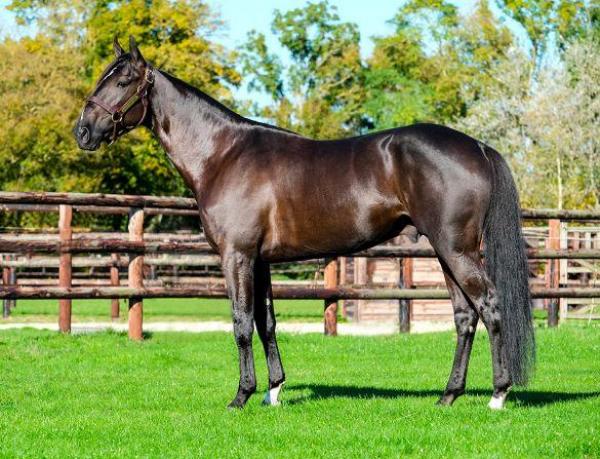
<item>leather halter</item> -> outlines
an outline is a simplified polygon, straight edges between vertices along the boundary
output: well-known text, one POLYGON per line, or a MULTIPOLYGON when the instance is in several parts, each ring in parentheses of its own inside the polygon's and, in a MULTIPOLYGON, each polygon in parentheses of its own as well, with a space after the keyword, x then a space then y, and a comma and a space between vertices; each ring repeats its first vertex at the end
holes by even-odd
POLYGON ((141 101, 144 110, 143 114, 137 123, 133 126, 128 126, 133 128, 138 126, 145 120, 149 103, 148 96, 148 90, 154 82, 154 76, 153 69, 147 65, 143 79, 137 88, 134 94, 127 99, 120 105, 109 105, 96 96, 92 96, 87 99, 87 103, 92 103, 98 106, 107 112, 111 117, 113 124, 113 132, 109 144, 111 144, 116 140, 117 134, 117 130, 120 124, 124 128, 128 127, 123 123, 123 119, 127 112, 135 106, 135 104, 141 101))

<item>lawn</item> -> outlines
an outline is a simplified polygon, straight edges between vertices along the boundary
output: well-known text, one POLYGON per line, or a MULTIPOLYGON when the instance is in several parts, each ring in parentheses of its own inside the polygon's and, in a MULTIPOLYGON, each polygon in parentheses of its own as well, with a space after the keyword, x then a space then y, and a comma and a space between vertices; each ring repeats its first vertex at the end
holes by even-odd
MULTIPOLYGON (((144 320, 149 321, 187 321, 220 320, 231 321, 230 304, 228 299, 171 298, 163 299, 144 299, 144 320)), ((2 322, 56 322, 58 318, 58 300, 18 300, 17 307, 12 311, 10 319, 2 322)), ((275 307, 277 316, 280 320, 311 322, 322 321, 323 315, 323 302, 319 300, 275 300, 275 307)), ((104 321, 110 321, 110 300, 91 299, 93 300, 72 300, 73 322, 104 321)), ((127 322, 127 300, 120 300, 120 321, 127 322)))
POLYGON ((330 457, 348 458, 417 456, 422 457, 599 457, 600 449, 600 327, 566 326, 556 330, 540 329, 538 333, 539 355, 537 372, 530 388, 513 391, 505 411, 495 413, 486 408, 490 393, 490 362, 486 334, 477 334, 467 394, 450 409, 433 406, 447 378, 455 337, 450 333, 377 337, 339 337, 281 334, 280 343, 288 378, 281 407, 263 407, 260 402, 267 383, 264 359, 257 344, 259 391, 242 412, 224 409, 237 388, 237 358, 232 336, 224 333, 155 333, 142 343, 133 343, 120 333, 66 336, 46 331, 22 330, 3 331, 0 335, 0 457, 200 457, 287 458, 330 457))

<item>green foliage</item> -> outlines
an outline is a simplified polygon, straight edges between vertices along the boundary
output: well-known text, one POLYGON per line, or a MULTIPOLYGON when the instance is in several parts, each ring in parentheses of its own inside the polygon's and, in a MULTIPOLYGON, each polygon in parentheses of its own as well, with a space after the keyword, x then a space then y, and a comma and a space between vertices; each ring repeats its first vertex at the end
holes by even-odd
POLYGON ((399 120, 407 124, 419 121, 432 121, 447 123, 465 113, 466 109, 465 95, 477 93, 489 78, 486 74, 493 63, 504 56, 512 41, 510 33, 493 16, 486 1, 480 1, 472 14, 467 17, 459 16, 456 7, 446 2, 435 0, 415 0, 405 3, 391 23, 397 28, 393 35, 376 40, 376 46, 369 63, 368 76, 368 112, 377 128, 396 126, 399 120))
POLYGON ((335 8, 325 1, 309 3, 303 8, 294 9, 287 12, 275 11, 272 29, 282 46, 289 54, 291 62, 286 68, 266 47, 263 34, 251 31, 244 52, 244 70, 256 69, 250 81, 251 88, 260 88, 274 100, 271 105, 258 110, 258 114, 271 119, 283 127, 290 128, 315 138, 332 138, 359 131, 365 122, 361 114, 361 106, 364 101, 363 80, 363 67, 360 56, 358 27, 354 24, 341 21, 335 8))
POLYGON ((598 7, 597 0, 586 1, 582 0, 496 0, 496 4, 502 11, 521 25, 530 41, 532 47, 534 60, 538 70, 547 51, 553 47, 564 50, 567 43, 572 39, 586 34, 588 29, 591 10, 598 7))
POLYGON ((269 53, 265 40, 265 35, 252 30, 248 35, 248 40, 244 47, 246 52, 243 57, 243 70, 245 75, 249 76, 249 90, 263 90, 274 100, 281 100, 284 96, 284 90, 282 78, 283 67, 279 58, 269 53))

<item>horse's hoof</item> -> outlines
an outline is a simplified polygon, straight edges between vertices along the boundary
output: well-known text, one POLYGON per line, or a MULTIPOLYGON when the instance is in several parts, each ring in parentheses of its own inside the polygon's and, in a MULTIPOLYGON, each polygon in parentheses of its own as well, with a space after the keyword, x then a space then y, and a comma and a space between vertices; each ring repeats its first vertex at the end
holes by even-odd
POLYGON ((236 399, 227 405, 227 409, 230 410, 238 410, 244 408, 245 404, 245 403, 236 399))
POLYGON ((496 396, 492 396, 489 403, 488 402, 488 407, 493 410, 500 410, 504 409, 504 407, 507 395, 506 393, 496 396))
POLYGON ((240 409, 244 408, 249 397, 248 395, 242 394, 243 395, 238 394, 234 399, 228 406, 227 408, 231 410, 234 409, 240 409))
POLYGON ((436 402, 436 406, 444 407, 448 407, 452 405, 455 399, 444 396, 443 396, 436 402))
POLYGON ((437 402, 436 404, 439 406, 450 406, 455 402, 458 397, 464 394, 464 389, 455 389, 457 390, 446 391, 440 398, 437 402))
POLYGON ((279 395, 283 386, 286 382, 282 382, 282 383, 268 390, 263 401, 263 405, 274 406, 278 406, 282 403, 279 400, 279 395))

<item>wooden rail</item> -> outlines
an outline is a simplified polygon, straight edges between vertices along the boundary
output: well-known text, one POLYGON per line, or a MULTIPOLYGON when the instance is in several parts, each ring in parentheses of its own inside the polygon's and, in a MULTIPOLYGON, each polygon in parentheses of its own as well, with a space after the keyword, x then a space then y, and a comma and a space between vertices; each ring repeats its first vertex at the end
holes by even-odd
POLYGON ((0 192, 0 204, 22 204, 41 205, 45 204, 90 206, 146 208, 146 207, 166 209, 173 209, 196 210, 197 206, 195 199, 180 197, 174 197, 170 196, 166 197, 135 195, 108 194, 98 193, 71 193, 49 192, 0 192))
MULTIPOLYGON (((21 298, 51 298, 60 300, 59 315, 60 331, 70 332, 71 320, 71 298, 106 298, 112 300, 111 317, 118 317, 118 298, 129 298, 129 336, 133 339, 142 339, 143 298, 184 297, 226 297, 223 285, 214 285, 172 288, 144 286, 143 273, 144 264, 151 266, 167 265, 178 266, 192 265, 199 260, 214 256, 214 252, 207 242, 197 237, 187 236, 169 238, 145 235, 143 229, 144 217, 158 214, 179 215, 197 215, 197 205, 193 199, 177 197, 136 196, 109 194, 0 192, 0 211, 59 212, 59 234, 41 236, 22 234, 0 234, 0 252, 17 254, 50 253, 58 254, 59 258, 9 259, 3 258, 0 262, 3 272, 3 285, 0 289, 0 298, 4 299, 4 314, 10 311, 10 301, 21 298), (85 212, 102 214, 130 214, 128 237, 114 232, 106 237, 95 234, 73 234, 71 227, 72 214, 78 212, 85 212), (59 266, 59 287, 19 287, 14 277, 15 268, 24 266, 59 266), (110 286, 73 286, 73 267, 81 266, 110 267, 110 286), (121 286, 118 268, 128 266, 128 286, 121 286), (81 253, 104 253, 109 256, 99 259, 72 256, 81 253), (153 257, 156 253, 169 254, 166 259, 153 257)), ((391 257, 404 259, 399 288, 368 289, 363 286, 339 286, 339 268, 337 260, 328 260, 324 271, 325 287, 288 287, 274 286, 274 294, 276 298, 319 299, 324 300, 324 329, 326 334, 335 335, 337 330, 337 301, 341 299, 396 299, 400 301, 399 320, 401 331, 409 331, 412 299, 448 299, 447 290, 412 289, 412 258, 435 258, 434 250, 387 245, 379 246, 353 254, 363 260, 370 258, 391 257)), ((539 209, 523 209, 522 216, 528 220, 549 220, 551 235, 548 247, 528 249, 529 259, 547 260, 546 288, 532 289, 533 296, 540 298, 600 298, 600 288, 560 288, 560 260, 569 259, 600 260, 600 249, 568 250, 557 243, 561 220, 591 221, 600 220, 600 211, 586 211, 539 209)), ((557 301, 548 301, 549 325, 558 324, 559 307, 557 301)))
MULTIPOLYGON (((215 255, 216 253, 207 242, 190 242, 183 240, 149 241, 114 238, 93 238, 81 237, 69 240, 53 240, 33 238, 26 236, 7 236, 0 234, 0 253, 31 253, 35 252, 54 253, 62 253, 125 252, 140 254, 153 253, 184 253, 208 255, 215 255)), ((357 252, 343 255, 356 257, 377 258, 437 258, 436 252, 431 248, 414 248, 399 246, 384 245, 357 252)), ((527 248, 528 259, 600 259, 600 250, 594 249, 583 249, 577 250, 549 248, 545 249, 527 248)))
MULTIPOLYGON (((129 215, 130 207, 90 205, 72 205, 74 213, 87 213, 103 215, 129 215)), ((53 204, 0 204, 0 211, 15 211, 32 212, 55 213, 59 210, 59 205, 53 204)), ((161 215, 184 216, 190 216, 195 217, 199 214, 197 210, 192 210, 172 208, 148 207, 144 207, 144 210, 147 215, 161 215)))
POLYGON ((58 253, 90 253, 94 252, 109 253, 121 252, 138 254, 151 253, 179 253, 214 254, 213 250, 207 242, 190 242, 177 240, 167 241, 146 241, 134 239, 89 239, 83 238, 57 241, 47 240, 29 239, 25 236, 21 237, 5 237, 0 234, 0 252, 9 253, 31 253, 35 252, 58 253))
MULTIPOLYGON (((146 298, 227 298, 227 291, 223 284, 177 288, 159 287, 75 287, 68 288, 56 287, 0 287, 0 299, 83 299, 96 298, 100 299, 123 298, 133 299, 146 298)), ((442 300, 449 299, 449 295, 446 289, 366 288, 360 285, 352 286, 320 287, 289 287, 273 285, 273 296, 278 299, 317 299, 331 302, 343 299, 358 299, 391 300, 400 299, 411 300, 431 299, 442 300)), ((600 288, 532 288, 532 298, 559 298, 563 297, 582 298, 593 298, 600 297, 600 288)))
MULTIPOLYGON (((156 257, 144 257, 144 264, 152 266, 193 266, 220 265, 219 257, 212 253, 211 255, 173 255, 156 257)), ((93 257, 80 256, 72 258, 72 265, 74 268, 127 267, 130 259, 126 256, 115 257, 111 256, 93 257)), ((59 268, 59 257, 46 256, 44 257, 25 257, 13 259, 4 259, 0 260, 0 268, 32 268, 36 267, 45 268, 59 268)))

